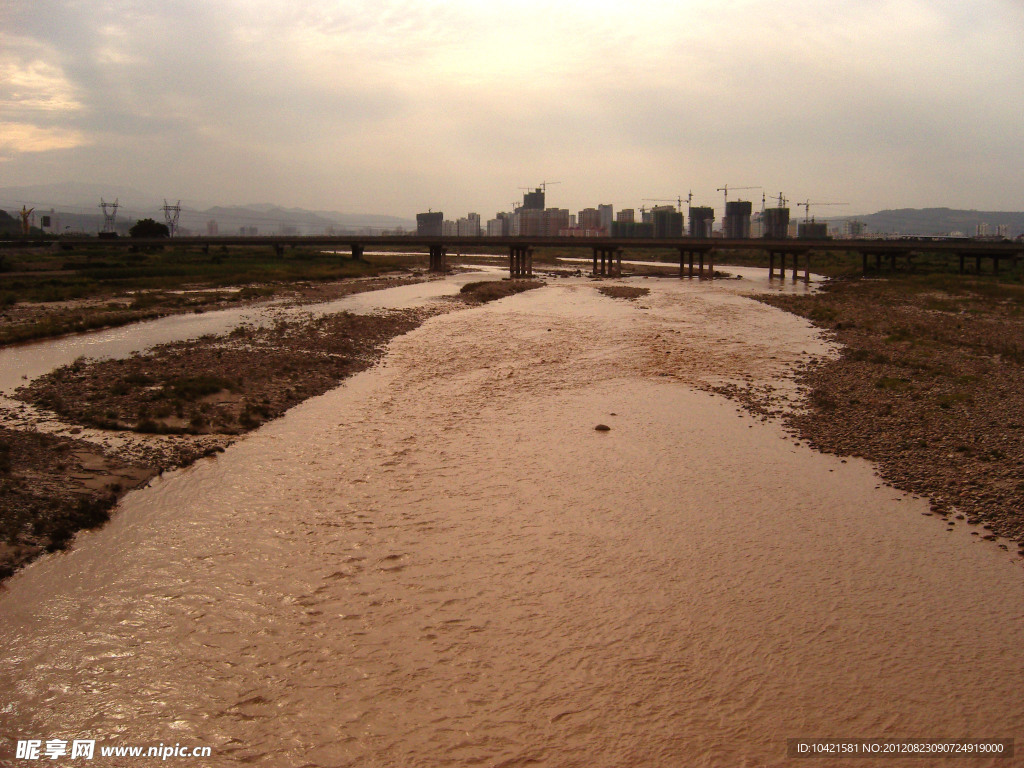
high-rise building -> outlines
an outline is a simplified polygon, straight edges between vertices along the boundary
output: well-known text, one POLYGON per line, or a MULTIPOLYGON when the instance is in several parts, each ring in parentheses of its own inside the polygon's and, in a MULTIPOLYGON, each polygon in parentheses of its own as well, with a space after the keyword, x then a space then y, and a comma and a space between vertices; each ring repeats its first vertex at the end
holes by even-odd
POLYGON ((635 220, 635 213, 634 209, 622 209, 616 214, 615 221, 619 223, 633 223, 635 220))
POLYGON ((417 232, 418 236, 437 237, 443 236, 443 224, 444 218, 442 212, 417 213, 417 232))
POLYGON ((691 237, 698 238, 710 238, 712 235, 712 228, 715 218, 714 209, 710 207, 690 207, 690 213, 689 232, 691 237))
POLYGON ((763 215, 764 225, 763 238, 778 240, 785 239, 789 236, 790 212, 789 208, 767 208, 763 215))
POLYGON ((734 239, 746 239, 750 237, 750 221, 752 210, 752 204, 748 201, 734 201, 726 203, 726 210, 724 222, 724 237, 734 239))
POLYGON ((579 212, 577 220, 577 227, 584 229, 599 229, 601 226, 601 215, 597 208, 586 208, 579 212))
POLYGON ((828 224, 824 222, 807 221, 799 224, 798 229, 798 239, 824 240, 828 238, 828 224))
POLYGON ((442 229, 441 234, 445 237, 451 237, 458 236, 458 225, 457 221, 445 220, 442 223, 442 229))
POLYGON ((599 214, 600 228, 604 230, 605 233, 610 233, 613 220, 613 206, 610 204, 599 204, 597 208, 599 214))
POLYGON ((516 219, 518 223, 518 231, 513 233, 522 236, 542 236, 544 229, 544 209, 539 209, 521 207, 516 211, 516 219))
POLYGON ((651 215, 653 226, 653 237, 658 238, 677 238, 683 236, 683 214, 670 205, 654 207, 651 211, 651 215))
POLYGON ((212 237, 218 235, 219 231, 218 222, 215 220, 208 220, 206 227, 207 231, 207 235, 212 237))
POLYGON ((459 237, 476 237, 480 236, 481 228, 481 222, 479 214, 475 213, 470 213, 466 216, 457 220, 457 232, 459 237))
POLYGON ((527 192, 524 196, 523 208, 531 210, 544 210, 545 206, 545 191, 541 188, 536 188, 534 192, 527 192))
POLYGON ((568 209, 549 208, 544 210, 543 215, 543 235, 546 237, 553 237, 557 236, 561 230, 569 228, 569 221, 570 215, 568 209))

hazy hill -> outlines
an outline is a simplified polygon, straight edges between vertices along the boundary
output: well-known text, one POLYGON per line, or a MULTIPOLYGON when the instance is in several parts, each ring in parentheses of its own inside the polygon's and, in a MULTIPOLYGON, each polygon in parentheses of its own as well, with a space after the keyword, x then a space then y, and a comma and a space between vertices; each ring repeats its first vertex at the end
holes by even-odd
POLYGON ((990 234, 995 235, 998 225, 1007 225, 1008 236, 1012 238, 1024 233, 1024 212, 998 212, 941 208, 882 210, 870 215, 851 217, 838 217, 831 220, 836 224, 850 218, 867 223, 869 232, 888 234, 919 235, 947 235, 956 231, 968 236, 975 236, 979 224, 988 224, 990 234))
MULTIPOLYGON (((0 210, 17 211, 24 205, 36 208, 36 216, 53 213, 54 231, 94 233, 103 228, 103 218, 99 206, 101 198, 110 204, 117 198, 119 205, 116 221, 118 232, 126 233, 133 222, 143 217, 164 221, 163 199, 132 188, 84 183, 5 187, 0 189, 0 210)), ((305 234, 322 234, 331 229, 339 232, 369 228, 374 230, 402 228, 410 230, 415 228, 415 220, 380 214, 348 214, 330 211, 316 211, 265 204, 238 206, 221 206, 202 203, 182 206, 178 226, 195 234, 206 234, 208 221, 216 221, 218 233, 224 235, 238 234, 241 227, 255 228, 258 234, 269 235, 286 233, 305 234)))

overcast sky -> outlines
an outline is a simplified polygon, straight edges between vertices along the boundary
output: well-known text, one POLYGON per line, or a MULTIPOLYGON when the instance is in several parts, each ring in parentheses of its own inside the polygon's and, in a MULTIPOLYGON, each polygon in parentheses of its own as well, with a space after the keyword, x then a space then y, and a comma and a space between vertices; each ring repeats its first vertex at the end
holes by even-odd
MULTIPOLYGON (((850 205, 819 210, 820 215, 868 213, 882 208, 939 206, 1024 211, 1024 3, 1019 0, 680 0, 665 2, 522 0, 510 3, 415 0, 92 0, 3 0, 0 4, 0 187, 74 181, 127 185, 184 202, 257 203, 410 217, 430 207, 453 219, 473 210, 488 218, 521 198, 521 188, 549 181, 548 204, 573 210, 610 201, 617 209, 694 192, 694 204, 722 205, 721 187, 763 186, 768 195, 850 205)), ((736 194, 761 202, 759 189, 736 194)))

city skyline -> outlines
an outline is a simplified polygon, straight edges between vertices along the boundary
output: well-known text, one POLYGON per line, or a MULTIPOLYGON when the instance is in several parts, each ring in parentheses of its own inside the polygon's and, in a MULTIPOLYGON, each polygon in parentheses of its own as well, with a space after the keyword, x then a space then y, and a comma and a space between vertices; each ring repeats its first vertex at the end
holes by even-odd
MULTIPOLYGON (((890 208, 925 207, 1024 210, 1024 177, 1018 172, 1024 99, 1024 8, 1009 0, 983 0, 968 7, 946 0, 906 0, 648 3, 640 7, 617 2, 518 4, 515 11, 467 2, 312 3, 301 8, 269 1, 162 4, 116 0, 101 9, 46 0, 12 0, 0 12, 0 187, 78 181, 131 186, 197 205, 268 202, 315 209, 412 217, 422 210, 501 212, 542 180, 562 182, 548 192, 559 207, 577 209, 602 203, 637 209, 646 198, 674 199, 694 190, 694 204, 722 208, 721 186, 763 186, 770 200, 781 191, 790 201, 848 201, 837 213, 857 215, 890 208)), ((758 206, 760 191, 741 195, 758 206)))

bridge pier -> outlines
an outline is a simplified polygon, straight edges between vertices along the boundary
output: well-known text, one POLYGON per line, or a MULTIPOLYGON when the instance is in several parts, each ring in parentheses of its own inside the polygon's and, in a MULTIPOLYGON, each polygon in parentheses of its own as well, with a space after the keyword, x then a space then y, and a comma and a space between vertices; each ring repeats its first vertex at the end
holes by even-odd
POLYGON ((284 245, 279 243, 275 243, 273 247, 274 247, 275 255, 278 257, 283 257, 284 251, 284 245))
POLYGON ((532 266, 533 250, 530 246, 512 245, 509 250, 509 265, 510 277, 514 278, 529 277, 533 276, 532 266))
POLYGON ((679 249, 680 264, 680 278, 686 277, 690 278, 694 278, 694 252, 688 249, 681 248, 679 249))
POLYGON ((357 260, 362 261, 364 252, 364 245, 352 243, 351 248, 351 256, 353 260, 357 260))
POLYGON ((621 275, 621 267, 622 249, 617 248, 599 247, 596 246, 592 248, 593 254, 593 276, 617 276, 621 275))
POLYGON ((431 245, 429 253, 429 271, 434 272, 446 272, 448 268, 447 265, 447 252, 443 245, 431 245))

